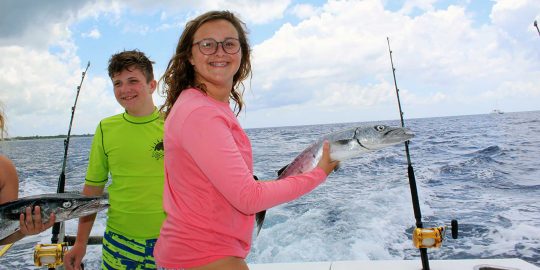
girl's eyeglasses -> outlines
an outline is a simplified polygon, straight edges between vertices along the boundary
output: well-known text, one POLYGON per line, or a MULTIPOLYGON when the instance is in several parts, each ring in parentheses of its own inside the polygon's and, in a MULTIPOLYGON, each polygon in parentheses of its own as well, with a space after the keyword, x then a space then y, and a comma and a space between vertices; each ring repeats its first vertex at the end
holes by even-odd
POLYGON ((217 41, 211 38, 206 38, 192 44, 194 45, 198 45, 200 52, 205 55, 211 55, 216 53, 218 49, 218 45, 221 44, 223 51, 229 54, 234 54, 238 53, 241 47, 239 39, 233 38, 227 38, 220 42, 217 41))

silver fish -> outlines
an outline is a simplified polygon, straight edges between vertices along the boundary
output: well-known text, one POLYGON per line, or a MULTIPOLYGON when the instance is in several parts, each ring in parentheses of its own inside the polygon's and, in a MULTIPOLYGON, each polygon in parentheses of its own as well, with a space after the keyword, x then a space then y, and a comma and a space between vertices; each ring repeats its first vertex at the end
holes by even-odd
MULTIPOLYGON (((325 140, 329 141, 330 145, 330 156, 332 160, 340 162, 357 156, 363 153, 380 149, 389 146, 404 142, 414 137, 414 133, 408 128, 396 127, 392 127, 384 125, 377 125, 373 126, 355 127, 327 134, 316 141, 302 152, 289 164, 278 171, 278 179, 282 179, 289 176, 301 174, 309 171, 316 167, 322 155, 322 147, 325 140)), ((257 230, 257 236, 262 228, 266 211, 262 211, 256 214, 257 230)))
POLYGON ((6 203, 0 205, 0 239, 4 239, 19 230, 19 218, 21 213, 25 213, 26 207, 31 207, 33 210, 35 206, 40 206, 41 212, 41 218, 44 223, 48 222, 51 213, 55 213, 56 219, 55 221, 58 222, 81 217, 96 213, 109 207, 108 194, 106 193, 100 196, 85 196, 78 193, 55 193, 53 194, 46 194, 30 196, 6 203))

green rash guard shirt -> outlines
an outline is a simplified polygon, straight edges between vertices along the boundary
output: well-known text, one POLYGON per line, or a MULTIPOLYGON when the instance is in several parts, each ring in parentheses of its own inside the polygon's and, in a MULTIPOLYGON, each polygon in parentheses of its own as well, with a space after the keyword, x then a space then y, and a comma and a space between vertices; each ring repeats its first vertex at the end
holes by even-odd
POLYGON ((103 186, 107 184, 110 172, 111 178, 111 183, 107 188, 109 195, 109 203, 107 227, 120 234, 133 238, 157 238, 165 215, 162 204, 162 199, 164 179, 164 170, 163 159, 164 155, 163 138, 163 129, 164 119, 156 108, 151 115, 142 117, 135 117, 125 113, 116 115, 103 119, 96 129, 91 148, 85 184, 91 186, 103 186))

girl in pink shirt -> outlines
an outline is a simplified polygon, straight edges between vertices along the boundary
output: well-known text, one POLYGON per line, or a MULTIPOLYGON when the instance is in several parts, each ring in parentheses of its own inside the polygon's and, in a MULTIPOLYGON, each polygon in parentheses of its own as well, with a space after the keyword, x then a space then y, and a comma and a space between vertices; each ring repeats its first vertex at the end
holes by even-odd
POLYGON ((166 116, 164 140, 165 150, 165 170, 164 207, 167 217, 163 224, 154 252, 157 266, 168 269, 248 269, 244 259, 250 250, 255 217, 256 213, 282 203, 293 200, 309 192, 324 181, 338 163, 330 161, 328 143, 323 149, 323 156, 317 167, 308 173, 289 177, 276 181, 254 181, 253 176, 253 165, 251 143, 228 103, 232 99, 238 114, 243 107, 242 94, 242 81, 251 75, 250 50, 244 25, 233 13, 226 11, 214 11, 203 14, 188 23, 178 43, 176 53, 171 60, 163 77, 165 92, 167 96, 163 109, 166 116))

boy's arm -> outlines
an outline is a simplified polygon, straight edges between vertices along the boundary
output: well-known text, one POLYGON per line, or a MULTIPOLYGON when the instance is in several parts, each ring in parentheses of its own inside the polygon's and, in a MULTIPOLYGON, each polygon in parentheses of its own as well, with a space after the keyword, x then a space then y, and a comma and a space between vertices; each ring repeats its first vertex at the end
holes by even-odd
MULTIPOLYGON (((93 214, 88 216, 79 218, 79 221, 77 235, 74 246, 64 255, 64 266, 66 270, 77 270, 82 269, 81 264, 82 260, 85 255, 88 241, 91 230, 97 214, 93 214)), ((82 194, 88 196, 99 195, 103 194, 104 186, 90 186, 85 184, 83 190, 82 194)))
MULTIPOLYGON (((75 244, 82 244, 86 245, 97 214, 93 214, 88 216, 82 217, 79 220, 77 235, 75 244)), ((104 186, 91 186, 85 184, 83 188, 82 194, 86 196, 97 196, 103 194, 104 190, 104 186)))

